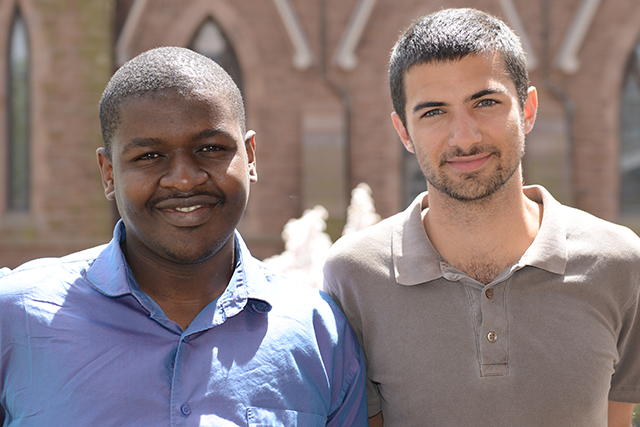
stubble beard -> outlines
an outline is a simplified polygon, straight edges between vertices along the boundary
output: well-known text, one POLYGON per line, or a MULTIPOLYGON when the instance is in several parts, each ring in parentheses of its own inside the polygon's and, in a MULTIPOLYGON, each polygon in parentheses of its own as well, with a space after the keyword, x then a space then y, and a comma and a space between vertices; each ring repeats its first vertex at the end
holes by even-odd
POLYGON ((466 153, 458 147, 446 153, 441 156, 435 168, 431 165, 426 157, 418 157, 418 163, 427 181, 432 188, 454 200, 462 202, 480 202, 487 199, 501 189, 513 176, 519 169, 524 152, 524 138, 521 138, 520 143, 506 154, 501 151, 495 146, 475 146, 466 153), (447 160, 453 157, 460 157, 476 155, 483 153, 490 153, 499 163, 492 172, 483 170, 475 172, 461 173, 456 176, 447 173, 447 160))

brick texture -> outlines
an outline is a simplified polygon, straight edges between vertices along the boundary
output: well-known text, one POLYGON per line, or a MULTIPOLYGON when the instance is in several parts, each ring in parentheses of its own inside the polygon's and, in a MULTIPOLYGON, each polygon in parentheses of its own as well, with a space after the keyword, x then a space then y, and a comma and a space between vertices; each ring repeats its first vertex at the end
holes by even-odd
MULTIPOLYGON (((359 0, 290 0, 315 58, 309 70, 296 70, 292 63, 293 47, 273 0, 155 0, 147 2, 126 46, 129 57, 162 44, 188 46, 202 22, 211 16, 233 46, 242 71, 249 127, 256 130, 259 182, 252 187, 251 200, 240 228, 254 254, 263 258, 282 251, 280 232, 288 219, 301 216, 308 199, 303 181, 305 122, 312 115, 348 118, 348 163, 347 188, 366 181, 371 187, 379 214, 384 218, 402 209, 407 201, 403 194, 403 150, 389 119, 391 108, 387 77, 388 54, 398 36, 416 16, 449 6, 474 6, 504 17, 498 0, 377 0, 356 50, 358 62, 354 71, 343 71, 331 61, 359 0), (347 107, 342 94, 347 94, 351 104, 347 107)), ((0 264, 11 266, 35 256, 55 255, 108 240, 114 220, 113 209, 104 198, 95 161, 95 148, 101 144, 96 107, 102 90, 114 68, 115 46, 128 13, 135 7, 136 1, 76 0, 4 0, 0 5, 0 28, 9 28, 13 7, 20 2, 28 24, 33 58, 33 150, 33 212, 23 216, 4 211, 4 192, 0 189, 0 264)), ((640 4, 635 0, 609 0, 601 3, 578 54, 582 66, 573 76, 560 71, 552 65, 582 0, 550 1, 548 13, 542 8, 543 2, 512 0, 541 65, 531 73, 531 82, 539 88, 540 106, 537 125, 529 136, 525 170, 526 182, 544 184, 563 201, 609 220, 618 220, 618 127, 621 89, 628 59, 640 36, 640 4), (575 106, 570 142, 567 117, 558 93, 564 94, 575 106)), ((0 84, 0 128, 4 123, 6 85, 0 84)), ((7 33, 0 31, 0 57, 6 58, 7 33)), ((341 218, 333 218, 332 237, 338 237, 341 218)), ((5 134, 0 134, 0 156, 4 156, 5 134)), ((0 83, 6 79, 4 65, 0 67, 0 83)))

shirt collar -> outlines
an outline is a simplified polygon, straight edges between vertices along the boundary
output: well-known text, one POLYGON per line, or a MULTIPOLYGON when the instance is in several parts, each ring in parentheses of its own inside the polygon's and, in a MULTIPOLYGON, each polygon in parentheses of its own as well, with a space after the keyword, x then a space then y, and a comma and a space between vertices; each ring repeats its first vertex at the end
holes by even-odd
POLYGON ((392 237, 392 248, 395 276, 398 283, 405 286, 415 285, 436 280, 442 276, 439 260, 439 256, 429 239, 423 225, 421 213, 428 205, 428 193, 424 192, 416 197, 406 210, 400 214, 400 220, 394 226, 392 237))
MULTIPOLYGON (((429 239, 423 225, 421 212, 428 207, 428 193, 424 192, 417 196, 405 211, 400 214, 400 220, 394 226, 392 237, 392 243, 394 270, 397 283, 407 286, 417 285, 435 280, 443 276, 441 258, 429 239)), ((533 243, 516 265, 516 269, 529 265, 557 274, 564 274, 567 261, 566 236, 566 230, 562 215, 562 205, 553 198, 547 190, 540 186, 526 186, 523 191, 528 198, 543 205, 543 217, 540 229, 533 243)))
MULTIPOLYGON (((269 283, 272 276, 260 262, 253 257, 239 233, 235 231, 235 240, 236 266, 232 277, 227 288, 217 300, 213 323, 222 323, 226 318, 236 315, 250 303, 250 308, 258 312, 265 313, 271 310, 269 290, 269 283)), ((102 293, 110 297, 116 297, 128 294, 134 294, 138 288, 128 266, 120 245, 126 238, 126 230, 124 224, 121 219, 115 226, 112 240, 99 255, 85 273, 86 280, 102 293)))
POLYGON ((528 249, 520 260, 519 264, 532 266, 557 274, 564 274, 566 269, 567 259, 567 233, 563 215, 563 206, 557 201, 552 196, 544 187, 535 185, 524 187, 524 194, 531 200, 543 205, 541 226, 537 235, 532 244, 528 249))
POLYGON ((273 276, 263 265, 262 263, 253 257, 239 233, 236 230, 235 237, 236 265, 233 275, 225 292, 219 297, 216 312, 212 323, 217 324, 223 323, 225 319, 236 315, 247 306, 258 313, 268 313, 271 309, 270 282, 273 276))
POLYGON ((125 240, 126 234, 124 223, 120 219, 114 229, 112 240, 98 256, 90 267, 86 270, 85 279, 106 296, 115 297, 131 293, 131 287, 128 280, 128 267, 123 253, 120 247, 120 243, 125 240))

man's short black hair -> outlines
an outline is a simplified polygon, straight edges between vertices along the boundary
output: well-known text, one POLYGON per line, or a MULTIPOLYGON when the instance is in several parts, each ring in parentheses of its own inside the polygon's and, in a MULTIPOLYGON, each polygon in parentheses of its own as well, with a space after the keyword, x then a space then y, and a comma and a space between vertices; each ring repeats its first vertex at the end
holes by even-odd
POLYGON ((226 100, 244 133, 246 130, 244 105, 241 93, 234 81, 225 70, 212 60, 189 49, 178 47, 160 47, 143 53, 127 62, 113 75, 103 93, 100 105, 100 118, 103 141, 107 152, 111 156, 111 143, 120 120, 120 109, 127 100, 152 95, 164 90, 175 90, 180 93, 189 94, 195 92, 210 92, 218 94, 226 100))
POLYGON ((391 54, 389 74, 391 94, 394 108, 406 128, 406 96, 404 84, 404 78, 409 69, 415 65, 436 62, 446 62, 459 60, 468 55, 498 53, 504 61, 508 74, 515 85, 522 109, 528 94, 529 82, 525 53, 518 37, 503 21, 487 13, 471 8, 446 9, 421 17, 408 28, 394 47, 391 54))

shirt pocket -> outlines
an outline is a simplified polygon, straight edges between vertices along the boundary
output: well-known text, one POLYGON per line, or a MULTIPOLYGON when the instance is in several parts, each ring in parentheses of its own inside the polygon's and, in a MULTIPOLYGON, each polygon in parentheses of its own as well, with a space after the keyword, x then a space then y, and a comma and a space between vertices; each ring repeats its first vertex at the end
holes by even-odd
POLYGON ((247 427, 296 427, 300 426, 309 427, 317 427, 326 426, 327 421, 326 417, 314 414, 289 410, 271 409, 255 407, 247 407, 247 427))

